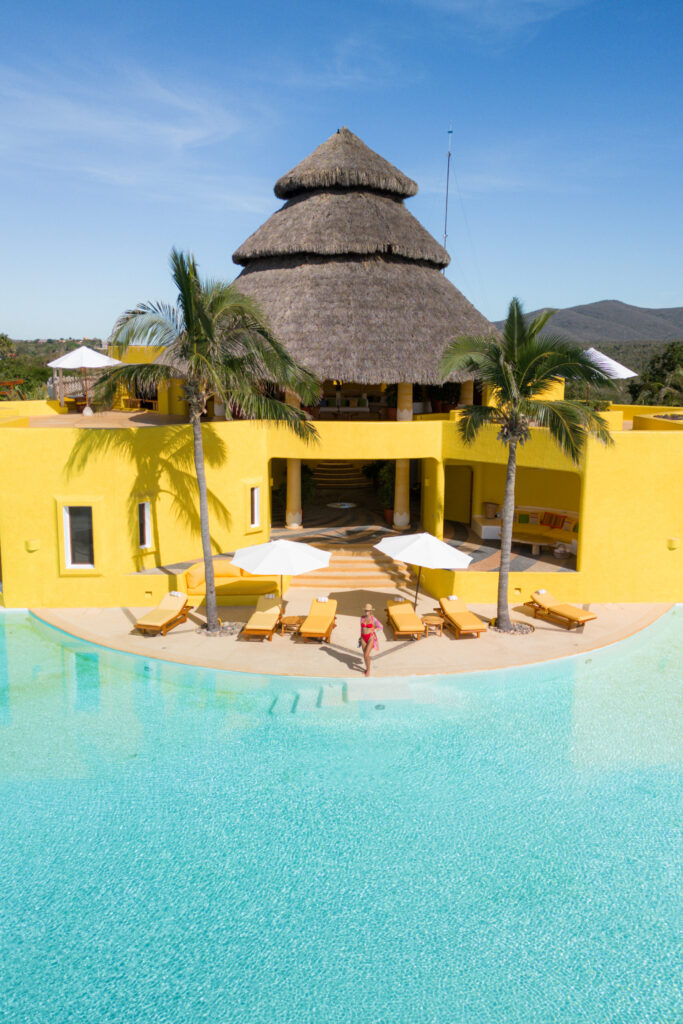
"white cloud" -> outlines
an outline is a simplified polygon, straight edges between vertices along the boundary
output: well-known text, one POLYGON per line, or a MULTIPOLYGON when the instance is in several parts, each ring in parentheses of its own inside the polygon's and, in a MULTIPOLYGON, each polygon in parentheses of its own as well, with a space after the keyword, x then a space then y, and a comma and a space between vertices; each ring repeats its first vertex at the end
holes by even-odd
POLYGON ((490 30, 500 33, 509 33, 552 18, 569 10, 586 4, 592 0, 411 0, 411 2, 438 10, 451 15, 466 25, 478 30, 490 30))
POLYGON ((257 182, 231 177, 229 169, 219 176, 219 156, 235 135, 248 130, 250 115, 235 102, 228 104, 210 92, 167 85, 140 69, 112 69, 94 78, 87 73, 68 76, 36 71, 31 74, 0 66, 0 162, 4 174, 32 168, 90 178, 118 188, 138 189, 146 195, 170 198, 183 194, 191 179, 193 194, 208 204, 220 207, 261 211, 265 203, 257 182))

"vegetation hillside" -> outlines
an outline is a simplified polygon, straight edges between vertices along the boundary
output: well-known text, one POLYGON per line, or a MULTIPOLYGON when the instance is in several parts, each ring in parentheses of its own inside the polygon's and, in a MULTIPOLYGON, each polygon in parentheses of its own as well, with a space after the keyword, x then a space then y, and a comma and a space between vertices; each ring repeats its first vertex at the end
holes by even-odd
POLYGON ((94 348, 98 348, 102 345, 100 339, 71 339, 63 340, 49 339, 43 342, 33 341, 13 341, 5 334, 0 334, 0 399, 41 398, 47 396, 46 383, 53 373, 46 364, 85 343, 94 348), (23 381, 21 384, 4 386, 2 382, 23 381))

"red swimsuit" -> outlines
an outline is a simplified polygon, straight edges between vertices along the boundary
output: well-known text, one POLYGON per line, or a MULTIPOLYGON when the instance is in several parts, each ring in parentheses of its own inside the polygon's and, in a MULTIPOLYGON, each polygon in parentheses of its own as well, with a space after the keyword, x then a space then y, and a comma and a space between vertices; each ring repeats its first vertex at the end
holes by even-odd
POLYGON ((370 616, 370 622, 369 624, 365 615, 361 620, 361 625, 360 634, 361 640, 364 646, 371 640, 373 649, 378 649, 378 642, 376 629, 381 628, 381 624, 374 616, 370 616))

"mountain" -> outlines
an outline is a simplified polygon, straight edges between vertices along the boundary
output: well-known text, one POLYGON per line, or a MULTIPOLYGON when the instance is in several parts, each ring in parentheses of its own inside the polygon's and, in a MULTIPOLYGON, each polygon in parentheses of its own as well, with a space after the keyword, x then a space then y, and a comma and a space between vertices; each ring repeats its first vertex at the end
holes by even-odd
MULTIPOLYGON (((614 300, 604 300, 598 302, 561 309, 550 320, 547 330, 559 334, 582 345, 597 345, 613 342, 625 347, 631 343, 660 342, 683 340, 683 307, 652 309, 638 307, 614 300)), ((541 310, 536 310, 525 315, 525 319, 533 319, 541 310)), ((503 320, 495 325, 501 328, 503 320)))

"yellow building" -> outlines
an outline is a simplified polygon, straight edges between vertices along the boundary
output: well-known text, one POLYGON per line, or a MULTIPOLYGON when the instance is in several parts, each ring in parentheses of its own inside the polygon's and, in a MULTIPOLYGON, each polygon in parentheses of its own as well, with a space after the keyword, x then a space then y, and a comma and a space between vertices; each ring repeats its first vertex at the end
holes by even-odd
MULTIPOLYGON (((426 572, 424 583, 435 596, 456 592, 472 602, 494 602, 497 585, 495 550, 499 522, 489 514, 502 504, 507 451, 490 428, 467 448, 458 434, 456 405, 478 401, 477 384, 466 376, 439 392, 438 363, 445 344, 458 333, 486 333, 492 327, 441 274, 448 255, 403 206, 416 189, 415 184, 344 129, 276 183, 284 205, 236 251, 235 261, 244 266, 237 285, 262 303, 280 340, 323 381, 323 401, 312 411, 319 441, 306 445, 281 425, 229 419, 215 406, 203 427, 213 546, 220 554, 270 539, 276 491, 287 491, 282 525, 296 531, 303 527, 302 478, 334 471, 341 497, 365 464, 381 460, 394 465, 393 515, 395 529, 421 528, 465 542, 475 555, 467 572, 426 572)), ((154 604, 168 590, 186 588, 185 567, 201 558, 192 438, 180 387, 173 385, 153 398, 122 394, 118 410, 85 418, 68 413, 55 402, 0 402, 0 556, 3 604, 7 607, 74 607, 154 604)), ((509 582, 512 602, 545 585, 560 599, 578 602, 682 601, 683 593, 683 421, 660 418, 667 410, 617 405, 606 415, 616 444, 608 449, 591 440, 579 465, 572 465, 540 427, 518 453, 515 534, 517 541, 509 582)), ((335 523, 334 513, 319 496, 314 513, 315 524, 335 523)), ((154 352, 141 346, 126 350, 126 360, 150 361, 154 352)), ((244 603, 250 596, 222 597, 222 601, 244 603)))

